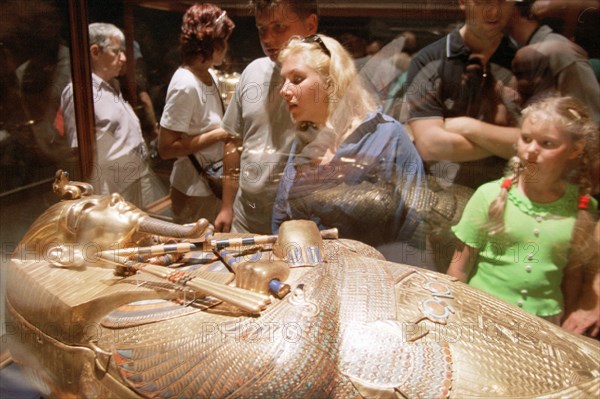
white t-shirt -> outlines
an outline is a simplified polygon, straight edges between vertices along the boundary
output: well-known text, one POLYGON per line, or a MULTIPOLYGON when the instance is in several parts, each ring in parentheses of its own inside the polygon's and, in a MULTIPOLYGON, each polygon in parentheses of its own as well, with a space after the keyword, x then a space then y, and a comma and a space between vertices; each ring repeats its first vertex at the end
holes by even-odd
POLYGON ((232 100, 223 119, 223 128, 229 132, 237 135, 242 139, 243 145, 240 161, 240 175, 239 188, 234 204, 234 217, 232 229, 239 232, 250 232, 260 234, 271 234, 272 211, 279 182, 287 160, 296 129, 291 119, 286 103, 279 93, 281 85, 280 69, 269 58, 265 57, 254 61, 246 67, 241 76, 232 100))
MULTIPOLYGON (((174 74, 169 85, 166 98, 166 102, 160 122, 161 126, 177 132, 182 132, 191 136, 206 133, 220 126, 223 114, 219 91, 216 85, 207 86, 190 71, 180 66, 174 74)), ((186 155, 177 159, 174 164, 170 178, 171 186, 183 193, 190 196, 206 196, 211 194, 212 192, 207 184, 194 167, 186 155)), ((198 151, 194 154, 200 163, 204 167, 223 158, 224 143, 220 142, 198 151)))

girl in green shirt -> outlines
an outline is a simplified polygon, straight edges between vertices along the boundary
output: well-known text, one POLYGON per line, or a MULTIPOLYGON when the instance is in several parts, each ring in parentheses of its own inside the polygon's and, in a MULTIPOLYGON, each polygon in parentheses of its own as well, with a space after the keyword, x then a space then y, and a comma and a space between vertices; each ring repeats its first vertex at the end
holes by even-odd
POLYGON ((447 274, 489 293, 559 325, 564 311, 572 306, 582 282, 582 267, 593 263, 595 245, 591 236, 597 204, 590 196, 589 158, 593 153, 588 149, 598 138, 598 130, 582 104, 569 97, 553 97, 533 104, 524 110, 520 136, 517 145, 517 158, 513 164, 511 177, 480 186, 467 205, 460 222, 452 229, 461 243, 457 248, 447 274), (577 185, 569 183, 568 172, 578 165, 577 185))

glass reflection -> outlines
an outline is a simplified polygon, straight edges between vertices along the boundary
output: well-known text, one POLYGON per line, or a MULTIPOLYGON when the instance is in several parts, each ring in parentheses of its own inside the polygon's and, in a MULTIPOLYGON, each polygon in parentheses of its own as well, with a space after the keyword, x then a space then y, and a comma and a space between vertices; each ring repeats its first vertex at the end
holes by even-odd
POLYGON ((0 193, 15 189, 53 176, 59 163, 65 167, 71 166, 75 162, 66 145, 59 109, 61 92, 70 80, 70 55, 64 31, 66 19, 65 12, 58 7, 56 2, 23 2, 11 0, 3 3, 2 8, 3 22, 0 31, 2 84, 0 88, 0 165, 3 171, 0 177, 0 193))

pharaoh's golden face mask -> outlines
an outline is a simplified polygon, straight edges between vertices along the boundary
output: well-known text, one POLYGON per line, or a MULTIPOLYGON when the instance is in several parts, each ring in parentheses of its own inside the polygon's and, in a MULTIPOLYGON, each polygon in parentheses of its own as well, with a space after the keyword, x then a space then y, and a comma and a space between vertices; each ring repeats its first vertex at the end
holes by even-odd
POLYGON ((81 243, 92 243, 102 248, 110 248, 130 240, 132 235, 137 231, 140 220, 146 214, 123 199, 120 194, 114 193, 106 196, 91 196, 76 201, 73 205, 66 209, 61 220, 61 226, 70 241, 81 243))

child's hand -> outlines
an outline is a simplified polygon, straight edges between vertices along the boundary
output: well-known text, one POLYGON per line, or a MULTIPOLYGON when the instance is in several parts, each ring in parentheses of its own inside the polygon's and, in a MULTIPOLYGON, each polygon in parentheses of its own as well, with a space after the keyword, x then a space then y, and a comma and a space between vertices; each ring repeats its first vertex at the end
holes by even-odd
POLYGON ((597 337, 600 333, 600 312, 596 309, 579 309, 571 313, 570 313, 562 324, 562 328, 575 334, 584 335, 592 337, 597 337))

